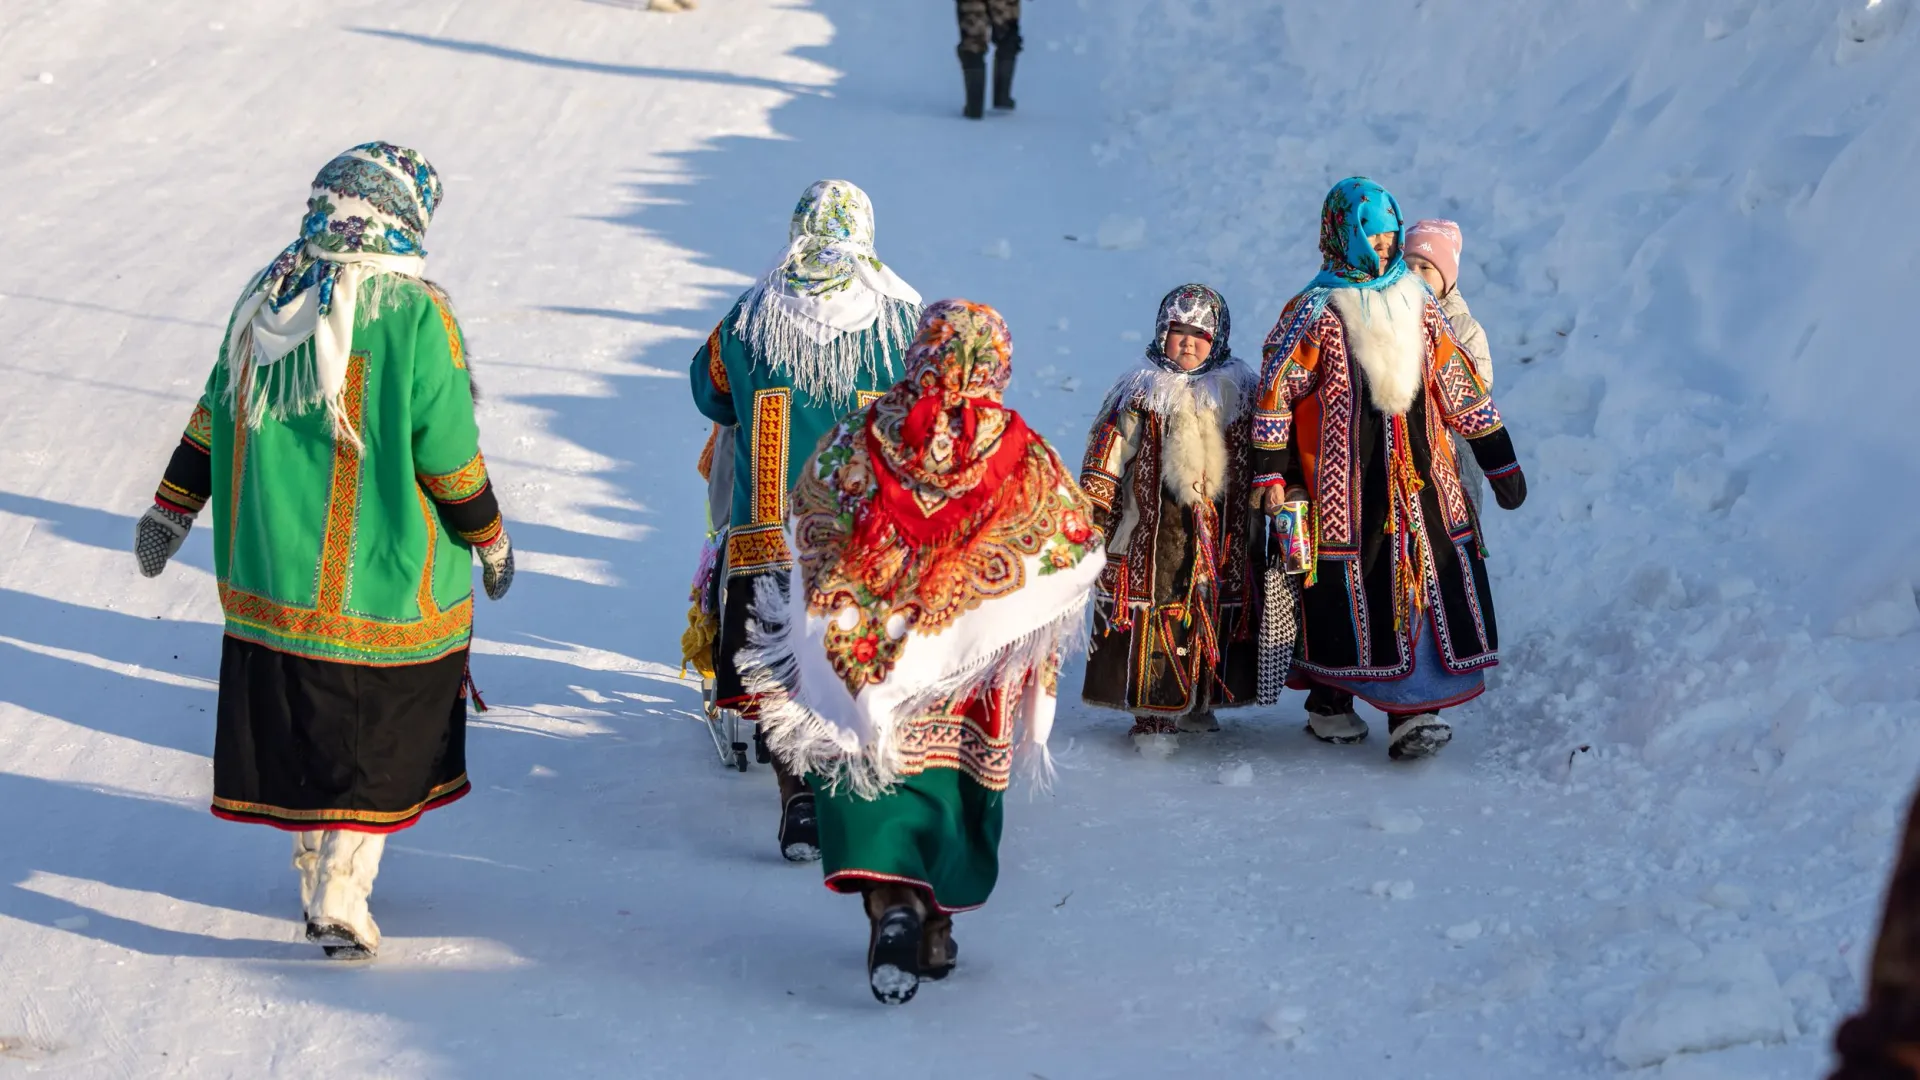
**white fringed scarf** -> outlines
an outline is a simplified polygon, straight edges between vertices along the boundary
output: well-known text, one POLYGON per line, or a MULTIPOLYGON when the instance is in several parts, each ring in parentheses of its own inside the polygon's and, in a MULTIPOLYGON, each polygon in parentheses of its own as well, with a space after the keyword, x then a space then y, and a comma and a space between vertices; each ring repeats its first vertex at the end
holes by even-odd
POLYGON ((426 265, 422 237, 441 196, 437 175, 418 153, 386 143, 369 143, 337 156, 315 179, 300 237, 250 283, 236 305, 226 345, 227 390, 250 426, 257 428, 268 415, 282 420, 321 405, 328 409, 336 435, 360 447, 360 438, 347 421, 341 399, 349 367, 354 331, 380 313, 395 277, 420 282, 426 265))
POLYGON ((921 295, 877 258, 873 248, 874 222, 870 199, 859 187, 845 180, 821 180, 810 186, 797 205, 791 221, 789 242, 742 301, 734 329, 755 353, 806 395, 834 400, 851 399, 861 374, 876 374, 886 355, 901 355, 912 341, 920 313, 921 295), (861 334, 871 327, 877 332, 869 339, 861 334))

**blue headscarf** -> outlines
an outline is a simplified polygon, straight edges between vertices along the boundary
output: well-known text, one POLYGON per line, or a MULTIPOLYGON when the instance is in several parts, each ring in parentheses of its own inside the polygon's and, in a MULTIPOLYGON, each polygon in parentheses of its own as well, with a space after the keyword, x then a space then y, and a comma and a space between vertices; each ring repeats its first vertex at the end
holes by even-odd
POLYGON ((1401 255, 1405 245, 1406 223, 1395 198, 1381 186, 1363 177, 1351 177, 1336 184, 1327 195, 1323 208, 1320 243, 1323 260, 1322 268, 1311 284, 1312 288, 1355 288, 1375 291, 1392 284, 1409 272, 1401 255), (1396 232, 1395 256, 1384 272, 1375 274, 1379 263, 1368 237, 1383 232, 1396 232))

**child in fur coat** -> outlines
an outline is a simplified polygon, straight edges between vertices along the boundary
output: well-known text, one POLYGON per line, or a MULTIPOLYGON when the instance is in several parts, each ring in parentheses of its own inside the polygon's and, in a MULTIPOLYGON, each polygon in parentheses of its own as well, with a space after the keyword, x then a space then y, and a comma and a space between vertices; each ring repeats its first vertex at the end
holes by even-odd
POLYGON ((1141 361, 1114 384, 1091 431, 1080 483, 1095 506, 1095 525, 1105 537, 1108 561, 1097 592, 1095 637, 1083 689, 1084 701, 1133 713, 1136 745, 1164 744, 1177 731, 1217 731, 1214 710, 1254 701, 1257 658, 1248 552, 1251 527, 1247 413, 1255 377, 1252 369, 1230 353, 1228 309, 1217 292, 1200 284, 1174 289, 1162 302, 1153 339, 1141 361))
MULTIPOLYGON (((1492 391, 1493 373, 1486 332, 1471 312, 1458 287, 1458 273, 1463 244, 1462 232, 1458 224, 1447 219, 1427 219, 1415 223, 1407 229, 1407 245, 1404 257, 1407 267, 1424 280, 1437 298, 1455 339, 1469 357, 1485 388, 1492 391)), ((1462 439, 1455 435, 1456 452, 1467 494, 1477 511, 1481 505, 1485 482, 1483 474, 1462 439)))

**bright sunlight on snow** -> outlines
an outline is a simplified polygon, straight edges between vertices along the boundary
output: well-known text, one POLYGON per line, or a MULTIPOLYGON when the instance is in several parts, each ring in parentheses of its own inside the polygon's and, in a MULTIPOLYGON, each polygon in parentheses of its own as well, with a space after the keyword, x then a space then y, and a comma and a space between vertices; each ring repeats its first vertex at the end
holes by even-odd
POLYGON ((1920 259, 1906 191, 1920 171, 1920 23, 1907 0, 1028 0, 1017 114, 960 120, 953 17, 943 0, 715 0, 669 15, 628 0, 351 0, 327 4, 10 0, 0 17, 0 377, 6 381, 0 499, 0 1075, 96 1077, 1565 1077, 1806 1078, 1823 1075, 1834 1026, 1858 1005, 1885 879, 1920 755, 1920 378, 1900 297, 1920 259), (778 857, 773 780, 721 768, 677 652, 705 518, 695 461, 709 427, 687 398, 686 362, 782 240, 795 196, 817 177, 846 176, 873 196, 881 252, 930 299, 960 295, 997 306, 1015 338, 1013 404, 1074 463, 1103 388, 1137 358, 1167 288, 1201 280, 1226 295, 1245 358, 1316 269, 1319 204, 1333 180, 1359 173, 1389 186, 1411 216, 1457 219, 1465 235, 1460 284, 1492 340, 1498 402, 1532 486, 1525 507, 1486 519, 1504 650, 1485 697, 1450 713, 1455 742, 1432 763, 1390 766, 1381 742, 1328 747, 1302 735, 1301 695, 1223 715, 1223 729, 1164 756, 1134 752, 1123 715, 1080 705, 1078 669, 1064 675, 1054 794, 1009 797, 1000 886, 986 910, 958 920, 965 965, 902 1011, 876 1007, 864 985, 860 907, 778 857), (521 563, 513 596, 478 609, 472 674, 493 708, 470 725, 471 797, 392 837, 375 902, 387 940, 377 963, 329 966, 302 938, 284 835, 207 814, 221 630, 209 529, 195 529, 165 577, 138 577, 131 537, 215 355, 236 290, 292 235, 317 166, 372 138, 419 147, 445 181, 429 272, 458 302, 482 399, 481 436, 521 563))

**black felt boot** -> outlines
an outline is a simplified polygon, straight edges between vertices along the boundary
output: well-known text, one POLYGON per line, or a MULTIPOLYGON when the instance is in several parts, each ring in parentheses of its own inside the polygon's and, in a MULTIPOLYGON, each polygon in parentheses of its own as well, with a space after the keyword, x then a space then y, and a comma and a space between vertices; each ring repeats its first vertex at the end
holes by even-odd
POLYGON ((965 85, 966 101, 963 114, 966 118, 977 120, 983 118, 986 89, 986 54, 963 51, 958 53, 965 85))
POLYGON ((1022 49, 1022 40, 1017 21, 1006 25, 995 34, 995 46, 993 70, 993 107, 997 110, 1012 110, 1016 107, 1011 88, 1015 72, 1016 57, 1022 49))

